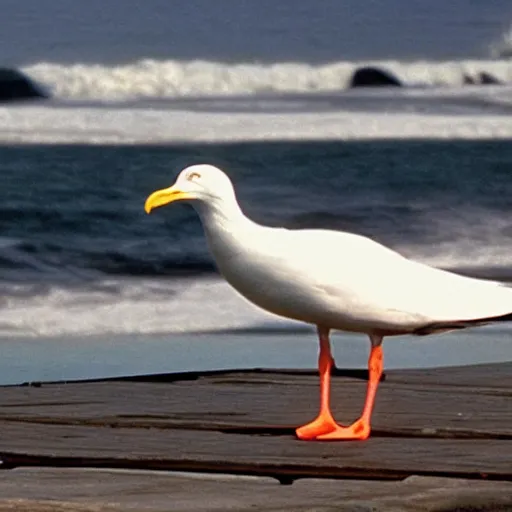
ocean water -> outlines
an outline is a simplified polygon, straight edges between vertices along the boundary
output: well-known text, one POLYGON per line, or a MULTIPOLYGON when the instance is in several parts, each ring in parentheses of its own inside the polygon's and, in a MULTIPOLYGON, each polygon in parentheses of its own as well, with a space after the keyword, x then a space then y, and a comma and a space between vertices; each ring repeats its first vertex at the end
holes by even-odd
MULTIPOLYGON (((512 282, 512 178, 512 145, 509 141, 401 141, 253 143, 164 146, 47 145, 0 147, 0 184, 4 199, 0 211, 0 337, 4 345, 3 382, 95 376, 138 372, 246 366, 284 366, 315 366, 315 333, 301 324, 268 314, 241 299, 217 274, 207 249, 198 217, 189 205, 177 204, 146 215, 143 210, 144 200, 153 190, 171 184, 180 168, 194 162, 211 162, 226 168, 235 182, 241 204, 248 215, 261 223, 292 228, 317 227, 346 230, 366 234, 420 261, 469 275, 512 282)), ((510 331, 479 329, 476 337, 455 334, 425 341, 390 342, 390 362, 393 367, 435 365, 504 360, 511 357, 510 331)), ((365 365, 367 344, 362 336, 339 336, 340 365, 365 365)))
POLYGON ((33 0, 5 0, 0 25, 1 64, 20 69, 50 93, 53 101, 0 108, 0 143, 171 144, 177 142, 225 142, 257 140, 340 140, 426 138, 511 139, 512 131, 510 117, 512 106, 512 4, 507 0, 480 1, 462 0, 429 2, 394 0, 388 2, 323 0, 319 2, 302 0, 288 4, 251 0, 193 0, 181 6, 161 0, 149 0, 142 5, 134 0, 71 2, 57 0, 49 4, 33 0), (391 72, 409 87, 386 90, 346 89, 355 70, 369 64, 391 72), (502 84, 481 86, 482 74, 502 84))
MULTIPOLYGON (((146 216, 143 201, 153 190, 171 184, 179 170, 192 163, 209 162, 224 168, 234 180, 244 212, 261 223, 292 228, 317 227, 347 230, 368 235, 417 260, 473 276, 512 282, 512 5, 509 1, 393 2, 296 2, 287 6, 265 1, 197 0, 181 5, 163 1, 51 2, 5 0, 0 25, 3 65, 21 70, 51 92, 52 100, 0 105, 0 327, 0 383, 158 371, 262 365, 314 367, 316 347, 314 333, 300 324, 270 315, 245 302, 216 274, 197 216, 189 206, 177 204, 146 216), (354 69, 371 63, 394 72, 409 87, 372 90, 346 88, 354 69), (478 82, 481 73, 491 74, 501 85, 467 85, 468 77, 478 82)), ((389 363, 393 368, 512 360, 512 345, 507 327, 482 329, 409 344, 410 340, 389 342, 389 363)), ((352 335, 336 337, 339 366, 365 365, 367 345, 352 335)))

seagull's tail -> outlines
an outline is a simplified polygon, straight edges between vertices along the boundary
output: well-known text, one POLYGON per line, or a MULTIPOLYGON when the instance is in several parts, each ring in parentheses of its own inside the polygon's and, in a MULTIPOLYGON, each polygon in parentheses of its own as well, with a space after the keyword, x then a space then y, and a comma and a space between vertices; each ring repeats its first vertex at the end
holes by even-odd
POLYGON ((413 334, 423 336, 421 335, 426 335, 454 330, 462 329, 498 322, 512 322, 512 312, 504 315, 467 320, 443 322, 437 322, 425 325, 413 331, 413 334))

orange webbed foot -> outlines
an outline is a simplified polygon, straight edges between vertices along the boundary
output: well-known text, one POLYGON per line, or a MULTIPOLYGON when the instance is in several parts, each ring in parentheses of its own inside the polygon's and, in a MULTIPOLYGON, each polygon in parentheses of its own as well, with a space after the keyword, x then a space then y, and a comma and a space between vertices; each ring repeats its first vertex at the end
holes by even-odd
POLYGON ((323 434, 316 436, 316 440, 326 441, 347 440, 366 440, 370 435, 371 428, 369 423, 363 419, 359 419, 347 428, 337 424, 335 429, 323 434))
POLYGON ((322 435, 327 435, 331 432, 336 430, 339 426, 330 415, 326 414, 320 414, 315 420, 296 429, 296 434, 299 439, 304 440, 312 440, 317 438, 322 435))

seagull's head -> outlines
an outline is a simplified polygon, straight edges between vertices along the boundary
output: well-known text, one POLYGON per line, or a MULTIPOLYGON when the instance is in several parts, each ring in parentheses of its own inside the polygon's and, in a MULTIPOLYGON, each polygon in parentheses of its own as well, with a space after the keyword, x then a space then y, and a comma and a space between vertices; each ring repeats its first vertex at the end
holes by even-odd
POLYGON ((232 183, 226 174, 219 169, 211 165, 202 164, 188 167, 181 171, 174 184, 170 187, 155 191, 146 199, 145 206, 145 210, 148 214, 155 208, 160 207, 175 201, 198 202, 203 204, 210 205, 234 198, 234 191, 232 183))

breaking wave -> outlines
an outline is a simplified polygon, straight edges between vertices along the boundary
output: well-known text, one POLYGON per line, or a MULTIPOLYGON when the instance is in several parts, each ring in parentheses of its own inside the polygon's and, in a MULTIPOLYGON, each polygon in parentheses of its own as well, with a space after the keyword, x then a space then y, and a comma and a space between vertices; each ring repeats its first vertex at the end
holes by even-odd
POLYGON ((343 61, 319 65, 289 62, 269 64, 247 63, 232 64, 196 60, 192 61, 167 60, 163 61, 145 59, 129 64, 112 66, 80 63, 68 65, 46 62, 39 63, 23 68, 24 72, 45 86, 58 98, 89 100, 93 99, 114 101, 148 98, 179 98, 209 96, 229 96, 274 93, 280 94, 295 93, 334 92, 346 89, 355 70, 364 66, 373 66, 389 71, 405 84, 427 86, 460 86, 467 83, 480 83, 482 74, 502 83, 512 83, 512 60, 472 60, 437 62, 431 61, 402 62, 398 61, 357 62, 343 61))
POLYGON ((512 58, 512 24, 509 29, 504 33, 499 41, 491 45, 491 54, 494 58, 501 59, 507 58, 510 59, 512 58))

